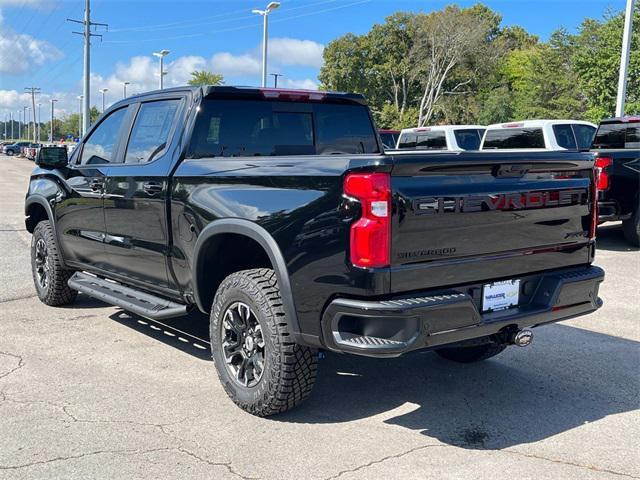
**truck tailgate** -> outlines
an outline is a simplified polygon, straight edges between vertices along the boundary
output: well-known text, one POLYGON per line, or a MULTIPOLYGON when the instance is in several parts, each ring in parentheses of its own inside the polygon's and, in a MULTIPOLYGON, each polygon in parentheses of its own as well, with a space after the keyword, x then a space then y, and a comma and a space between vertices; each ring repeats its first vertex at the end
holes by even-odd
POLYGON ((589 263, 593 254, 589 234, 591 223, 591 186, 593 159, 591 154, 564 152, 517 153, 511 152, 465 152, 446 154, 394 154, 391 185, 394 199, 391 251, 391 292, 399 292, 503 278, 513 278, 526 273, 589 263))

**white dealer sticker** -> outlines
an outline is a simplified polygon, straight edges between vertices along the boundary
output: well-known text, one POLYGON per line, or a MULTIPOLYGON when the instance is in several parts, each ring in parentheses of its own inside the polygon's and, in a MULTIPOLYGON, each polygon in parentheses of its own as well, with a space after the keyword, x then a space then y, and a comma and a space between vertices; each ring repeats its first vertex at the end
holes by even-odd
POLYGON ((507 280, 509 281, 496 282, 484 285, 483 292, 483 298, 482 307, 483 311, 495 311, 509 308, 518 304, 520 285, 520 280, 507 280))

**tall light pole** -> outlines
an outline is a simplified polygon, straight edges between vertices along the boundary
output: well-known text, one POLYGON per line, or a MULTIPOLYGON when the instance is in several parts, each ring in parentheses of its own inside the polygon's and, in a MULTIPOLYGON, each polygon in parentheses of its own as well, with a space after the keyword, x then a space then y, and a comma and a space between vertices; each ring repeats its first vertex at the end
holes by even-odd
POLYGON ((21 120, 20 122, 21 116, 21 110, 19 110, 17 111, 18 115, 18 138, 21 139, 22 137, 21 120))
POLYGON ((127 97, 127 85, 131 84, 130 83, 129 81, 124 81, 122 82, 123 88, 123 99, 127 97))
POLYGON ((51 99, 51 114, 50 135, 50 141, 53 142, 54 140, 54 104, 59 100, 55 99, 51 99))
POLYGON ((14 139, 14 122, 12 114, 14 112, 10 112, 11 131, 11 138, 14 139))
POLYGON ((37 134, 38 144, 41 140, 41 103, 38 103, 38 113, 37 130, 37 134))
POLYGON ((163 78, 166 73, 164 70, 164 57, 170 53, 170 51, 165 49, 164 49, 159 52, 153 52, 153 55, 159 58, 159 68, 160 66, 159 75, 160 78, 159 83, 159 89, 162 90, 163 88, 163 78))
POLYGON ((280 2, 270 2, 264 10, 254 9, 252 13, 258 14, 263 16, 263 31, 262 54, 262 88, 266 87, 267 81, 267 52, 268 30, 268 16, 270 12, 276 9, 280 6, 280 2))
POLYGON ((27 121, 27 117, 26 113, 29 108, 30 107, 24 106, 23 107, 23 117, 22 115, 23 121, 23 131, 25 127, 26 129, 26 135, 27 139, 29 135, 28 124, 26 123, 27 121))
POLYGON ((275 73, 268 74, 274 77, 274 88, 277 88, 278 84, 278 78, 284 76, 283 74, 275 73))
POLYGON ((83 133, 82 131, 83 123, 82 119, 83 115, 83 101, 84 95, 80 95, 77 97, 79 101, 79 129, 78 127, 79 138, 81 138, 83 133))
POLYGON ((102 96, 102 113, 104 113, 105 109, 105 93, 109 91, 108 90, 107 88, 103 88, 99 90, 101 92, 102 96))
POLYGON ((632 35, 632 29, 634 6, 634 0, 627 0, 624 29, 623 36, 619 77, 615 115, 618 117, 624 116, 624 111, 626 95, 626 90, 632 35))

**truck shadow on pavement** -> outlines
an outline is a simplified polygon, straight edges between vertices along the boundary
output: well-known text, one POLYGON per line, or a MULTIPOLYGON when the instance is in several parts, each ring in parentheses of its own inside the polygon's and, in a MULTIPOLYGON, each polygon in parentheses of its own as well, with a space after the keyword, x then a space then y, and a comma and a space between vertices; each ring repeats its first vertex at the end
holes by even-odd
MULTIPOLYGON (((606 417, 640 408, 640 347, 639 342, 555 323, 535 330, 536 338, 531 346, 523 349, 512 347, 493 359, 475 364, 458 364, 447 361, 428 351, 416 352, 394 359, 376 359, 328 352, 320 362, 317 382, 309 399, 295 410, 270 418, 275 422, 325 424, 349 422, 377 416, 386 424, 403 427, 445 443, 471 449, 500 449, 541 440, 606 417)), ((199 313, 161 323, 149 321, 122 311, 110 316, 113 320, 202 360, 210 361, 207 317, 199 313)))
POLYGON ((493 359, 475 364, 456 364, 447 361, 430 352, 419 352, 395 359, 371 359, 346 355, 329 354, 321 365, 316 386, 309 400, 297 410, 277 417, 278 421, 301 423, 336 423, 352 421, 378 415, 386 424, 404 427, 445 443, 471 449, 501 449, 544 439, 611 415, 635 410, 640 407, 638 370, 640 366, 640 346, 637 342, 563 325, 552 325, 536 330, 537 339, 530 347, 523 349, 513 347, 493 359))
MULTIPOLYGON (((597 249, 602 250, 622 252, 635 252, 640 251, 640 248, 635 247, 628 243, 624 238, 622 227, 620 222, 616 223, 609 223, 598 227, 596 240, 597 242, 597 249)), ((596 263, 597 261, 597 252, 596 254, 596 263)))

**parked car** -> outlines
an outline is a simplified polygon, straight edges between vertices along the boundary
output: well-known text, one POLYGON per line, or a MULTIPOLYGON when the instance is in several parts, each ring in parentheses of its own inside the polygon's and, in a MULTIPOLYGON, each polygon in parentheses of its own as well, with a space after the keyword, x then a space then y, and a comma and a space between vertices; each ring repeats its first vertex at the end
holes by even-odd
POLYGON ((621 117, 605 119, 600 123, 592 145, 592 151, 596 152, 596 166, 599 172, 598 191, 598 209, 600 222, 621 220, 625 238, 631 245, 640 246, 640 198, 639 194, 640 172, 640 117, 636 116, 621 117))
POLYGON ((434 150, 462 151, 464 150, 478 150, 485 127, 477 125, 443 125, 437 126, 411 128, 402 130, 397 144, 397 149, 434 150))
POLYGON ((64 148, 41 148, 25 202, 26 230, 32 233, 32 271, 37 295, 46 305, 69 305, 80 292, 155 321, 181 316, 196 308, 209 315, 210 341, 215 367, 225 390, 237 405, 255 415, 271 415, 293 408, 308 396, 315 381, 319 349, 376 357, 392 357, 419 349, 432 349, 444 358, 459 362, 479 361, 497 355, 511 345, 526 346, 533 340, 530 328, 589 313, 601 306, 597 291, 605 273, 593 264, 596 220, 593 155, 579 152, 499 152, 385 153, 362 95, 219 86, 168 89, 126 98, 111 106, 89 130, 68 161, 64 148))
POLYGON ((382 142, 385 149, 395 149, 400 134, 399 130, 381 129, 378 131, 382 142))
POLYGON ((487 126, 480 146, 480 150, 548 150, 552 151, 573 150, 589 150, 597 127, 590 122, 574 120, 527 120, 523 121, 497 124, 487 126))
POLYGON ((38 152, 41 146, 41 144, 35 143, 30 143, 28 147, 24 147, 24 156, 28 159, 34 161, 35 161, 38 152))
POLYGON ((17 142, 7 146, 3 148, 3 153, 4 153, 9 156, 18 155, 21 153, 21 149, 30 145, 30 142, 20 141, 22 142, 17 142))

